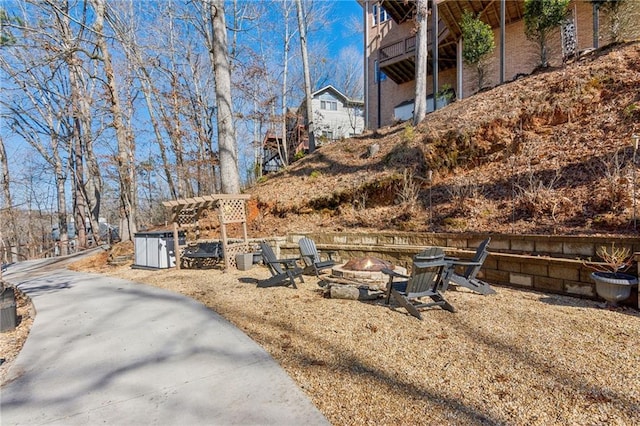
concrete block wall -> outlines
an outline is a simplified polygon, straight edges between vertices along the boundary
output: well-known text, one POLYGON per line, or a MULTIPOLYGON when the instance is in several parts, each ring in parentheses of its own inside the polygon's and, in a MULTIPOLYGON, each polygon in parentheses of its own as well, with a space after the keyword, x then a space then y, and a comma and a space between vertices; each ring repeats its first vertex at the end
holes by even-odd
POLYGON ((453 249, 474 251, 483 240, 490 237, 491 241, 489 248, 491 252, 538 256, 548 256, 556 258, 579 259, 595 258, 597 249, 602 246, 610 246, 613 241, 617 247, 626 247, 632 252, 640 252, 640 238, 634 237, 594 237, 570 236, 467 233, 463 234, 445 233, 378 232, 366 233, 343 233, 309 233, 291 234, 287 236, 287 242, 297 244, 298 240, 304 236, 308 236, 314 240, 318 246, 371 246, 379 247, 395 246, 408 249, 419 248, 436 245, 453 249))
POLYGON ((413 255, 427 246, 444 246, 447 254, 465 259, 473 257, 475 250, 484 239, 491 237, 489 248, 490 253, 478 276, 493 284, 510 286, 586 298, 597 299, 595 285, 590 276, 592 270, 584 262, 589 258, 595 258, 596 251, 601 246, 609 246, 614 240, 617 247, 627 247, 634 253, 640 253, 640 239, 633 237, 623 237, 613 240, 609 237, 591 237, 483 234, 444 234, 385 232, 370 233, 327 233, 289 234, 280 249, 286 255, 299 255, 297 243, 304 235, 314 239, 319 249, 336 250, 340 260, 345 261, 350 258, 372 255, 405 267, 410 266, 413 255))
POLYGON ((582 260, 563 259, 499 253, 491 254, 486 260, 482 270, 483 277, 488 282, 501 285, 505 285, 574 296, 596 298, 595 285, 590 276, 592 270, 587 267, 582 260))

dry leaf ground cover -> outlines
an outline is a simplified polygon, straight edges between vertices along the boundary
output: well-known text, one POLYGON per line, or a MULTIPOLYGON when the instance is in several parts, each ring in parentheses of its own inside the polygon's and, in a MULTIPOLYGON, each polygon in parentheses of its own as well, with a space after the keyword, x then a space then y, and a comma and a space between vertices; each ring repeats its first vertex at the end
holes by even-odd
POLYGON ((261 178, 257 184, 247 189, 255 206, 256 220, 250 223, 252 234, 284 235, 292 232, 311 231, 313 227, 333 231, 379 229, 418 232, 483 232, 549 234, 628 234, 632 232, 633 198, 638 181, 638 162, 633 160, 632 134, 640 134, 640 41, 603 48, 561 68, 545 70, 471 96, 432 113, 418 127, 405 123, 374 130, 353 138, 327 144, 281 171, 261 178), (379 148, 374 156, 368 154, 374 144, 379 148))
POLYGON ((324 298, 315 277, 307 277, 298 289, 280 287, 263 289, 255 287, 254 278, 270 276, 264 267, 226 273, 219 270, 165 270, 153 271, 102 267, 101 272, 179 292, 200 301, 239 327, 272 354, 333 424, 581 424, 631 425, 640 423, 640 317, 637 311, 627 309, 611 310, 599 308, 597 302, 497 287, 497 295, 481 296, 462 290, 447 292, 447 298, 459 309, 455 315, 437 308, 425 313, 423 322, 410 317, 401 309, 389 309, 381 301, 365 302, 324 298))

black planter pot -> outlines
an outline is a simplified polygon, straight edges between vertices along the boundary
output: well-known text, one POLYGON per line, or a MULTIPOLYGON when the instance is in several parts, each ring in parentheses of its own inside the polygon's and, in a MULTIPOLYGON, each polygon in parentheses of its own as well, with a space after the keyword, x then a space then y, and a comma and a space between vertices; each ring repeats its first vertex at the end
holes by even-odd
POLYGON ((615 305, 616 303, 626 299, 630 296, 631 290, 632 287, 638 284, 638 278, 629 274, 608 272, 594 272, 590 275, 596 284, 596 291, 598 295, 607 301, 615 305))

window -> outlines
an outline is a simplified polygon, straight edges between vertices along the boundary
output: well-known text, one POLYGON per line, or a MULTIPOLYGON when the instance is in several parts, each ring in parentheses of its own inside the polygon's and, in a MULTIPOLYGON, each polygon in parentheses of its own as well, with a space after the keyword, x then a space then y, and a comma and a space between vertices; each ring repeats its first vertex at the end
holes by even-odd
POLYGON ((374 66, 374 81, 376 84, 380 82, 385 81, 387 76, 384 72, 380 70, 378 61, 376 60, 375 59, 374 66))
POLYGON ((333 140, 333 131, 324 131, 323 129, 322 133, 322 137, 326 138, 328 140, 333 140))
POLYGON ((323 100, 322 102, 321 100, 321 109, 324 110, 328 110, 337 111, 337 102, 335 101, 327 101, 323 100))
POLYGON ((390 19, 390 17, 386 10, 382 7, 374 3, 373 8, 373 24, 374 26, 380 23, 384 22, 390 19))

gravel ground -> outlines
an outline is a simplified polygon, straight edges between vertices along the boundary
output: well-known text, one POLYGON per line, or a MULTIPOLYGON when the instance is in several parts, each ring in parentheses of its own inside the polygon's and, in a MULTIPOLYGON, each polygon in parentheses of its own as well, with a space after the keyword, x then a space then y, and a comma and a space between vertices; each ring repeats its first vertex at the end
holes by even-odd
POLYGON ((498 287, 496 295, 482 296, 463 290, 447 291, 446 297, 459 311, 454 314, 436 308, 424 313, 422 322, 408 315, 402 308, 389 308, 380 301, 365 302, 324 298, 315 277, 308 277, 296 289, 281 287, 262 289, 255 286, 255 279, 267 277, 269 272, 263 267, 226 273, 219 270, 166 270, 154 271, 101 267, 101 272, 179 292, 198 300, 235 324, 271 353, 333 424, 525 424, 529 425, 578 424, 640 425, 640 316, 637 311, 625 308, 603 309, 595 302, 548 294, 528 292, 498 287))

